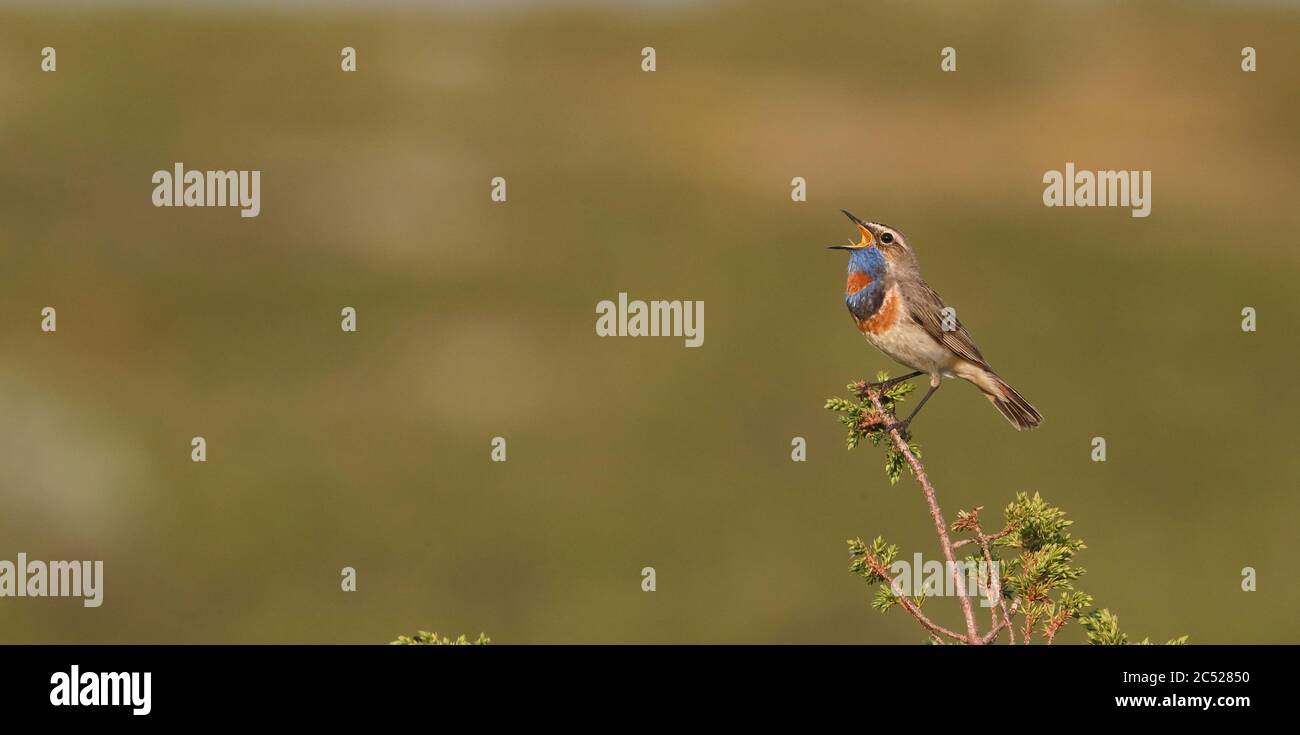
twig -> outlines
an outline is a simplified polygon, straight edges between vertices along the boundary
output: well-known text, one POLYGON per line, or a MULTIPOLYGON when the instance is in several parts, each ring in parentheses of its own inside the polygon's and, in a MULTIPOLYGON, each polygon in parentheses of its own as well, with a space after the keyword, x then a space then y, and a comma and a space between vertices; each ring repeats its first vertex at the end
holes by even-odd
MULTIPOLYGON (((994 542, 1008 535, 1015 529, 1009 525, 1001 531, 992 535, 985 537, 989 542, 994 542)), ((953 543, 953 548, 957 549, 969 544, 977 543, 977 539, 971 538, 959 540, 953 543)))
POLYGON ((1069 609, 1062 609, 1051 617, 1048 622, 1045 632, 1047 644, 1051 645, 1054 641, 1055 636, 1059 630, 1069 619, 1069 609))
MULTIPOLYGON (((972 639, 950 630, 931 621, 908 596, 896 593, 895 598, 903 609, 911 615, 924 627, 936 634, 942 634, 960 642, 967 643, 972 639)), ((870 550, 866 550, 863 557, 874 574, 885 579, 887 584, 890 578, 889 571, 874 555, 870 550)))
MULTIPOLYGON (((1000 570, 995 573, 990 547, 990 537, 984 535, 977 525, 976 530, 990 576, 994 581, 992 593, 999 604, 1004 617, 1009 620, 1012 615, 1008 610, 1006 602, 1002 594, 1000 570)), ((1007 626, 1009 643, 1014 646, 1015 640, 1012 626, 1007 626)), ((996 612, 993 617, 996 619, 996 612)), ((994 627, 996 628, 996 621, 994 627)))
MULTIPOLYGON (((965 539, 955 544, 955 548, 962 546, 965 542, 976 541, 981 547, 992 588, 986 588, 986 591, 991 592, 998 603, 1005 619, 1010 620, 1012 616, 1009 612, 1002 594, 1000 570, 995 576, 994 563, 991 553, 991 542, 1010 534, 1014 527, 1010 523, 1000 532, 992 536, 984 535, 978 514, 983 507, 978 505, 953 525, 953 530, 969 530, 975 534, 975 539, 965 539)), ((993 608, 991 625, 993 630, 998 629, 997 608, 993 608)), ((1010 644, 1015 645, 1014 627, 1008 624, 1007 629, 1010 644)))
POLYGON ((1012 620, 1020 605, 1020 598, 1017 597, 1012 603, 1003 620, 980 639, 980 643, 986 644, 992 641, 1000 630, 1005 626, 1010 633, 1012 620))
MULTIPOLYGON (((893 440, 895 446, 904 456, 909 465, 914 476, 922 488, 934 522, 945 558, 954 580, 956 593, 959 599, 966 625, 967 633, 966 640, 973 642, 981 641, 978 630, 971 601, 966 593, 965 582, 956 564, 952 545, 942 513, 937 503, 935 491, 923 467, 912 452, 907 442, 903 440, 896 428, 889 428, 889 433, 893 440)), ((880 399, 880 392, 874 389, 865 391, 875 410, 886 413, 880 399)))
POLYGON ((1037 621, 1037 616, 1031 615, 1031 611, 1027 610, 1025 617, 1025 624, 1022 632, 1023 642, 1028 644, 1032 635, 1034 625, 1037 621))

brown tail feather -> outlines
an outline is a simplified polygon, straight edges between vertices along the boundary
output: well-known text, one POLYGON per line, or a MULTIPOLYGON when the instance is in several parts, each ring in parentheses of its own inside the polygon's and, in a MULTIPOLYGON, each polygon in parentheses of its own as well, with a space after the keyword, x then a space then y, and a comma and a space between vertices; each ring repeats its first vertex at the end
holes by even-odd
POLYGON ((998 411, 1018 430, 1026 430, 1035 428, 1042 422, 1042 416, 1028 401, 998 376, 993 375, 995 386, 1000 394, 986 392, 986 396, 998 411))

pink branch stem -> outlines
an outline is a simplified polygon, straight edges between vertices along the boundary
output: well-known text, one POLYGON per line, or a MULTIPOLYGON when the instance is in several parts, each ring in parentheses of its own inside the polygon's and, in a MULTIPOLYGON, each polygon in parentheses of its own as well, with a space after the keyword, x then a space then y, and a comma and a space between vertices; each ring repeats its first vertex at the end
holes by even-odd
MULTIPOLYGON (((922 488, 934 522, 948 567, 953 577, 956 591, 961 606, 967 629, 966 639, 972 642, 984 642, 979 634, 971 601, 967 595, 965 581, 956 564, 952 543, 949 536, 946 523, 936 500, 936 493, 923 467, 895 428, 890 428, 889 432, 895 446, 904 456, 914 476, 922 488)), ((874 408, 882 414, 886 414, 880 399, 880 393, 875 390, 868 390, 867 395, 874 408)))

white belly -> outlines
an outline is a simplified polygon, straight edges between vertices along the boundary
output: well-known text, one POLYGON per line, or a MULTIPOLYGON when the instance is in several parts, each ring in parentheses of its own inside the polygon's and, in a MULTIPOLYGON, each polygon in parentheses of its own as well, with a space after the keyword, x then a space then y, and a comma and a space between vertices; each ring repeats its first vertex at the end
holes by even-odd
POLYGON ((938 375, 953 377, 952 370, 953 354, 937 342, 921 327, 901 313, 895 324, 889 329, 878 335, 864 330, 863 334, 872 345, 891 358, 911 368, 925 372, 933 376, 938 375))

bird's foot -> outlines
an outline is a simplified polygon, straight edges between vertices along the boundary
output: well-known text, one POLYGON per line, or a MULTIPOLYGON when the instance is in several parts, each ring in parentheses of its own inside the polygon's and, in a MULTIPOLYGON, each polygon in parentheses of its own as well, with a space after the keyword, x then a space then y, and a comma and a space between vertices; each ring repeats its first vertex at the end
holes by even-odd
POLYGON ((912 378, 908 376, 900 376, 883 381, 873 382, 865 382, 862 384, 863 388, 863 393, 872 392, 883 394, 893 387, 906 381, 912 378))
POLYGON ((910 419, 899 421, 896 420, 885 427, 887 432, 897 431, 900 438, 902 438, 905 442, 910 441, 911 436, 909 431, 910 419))

